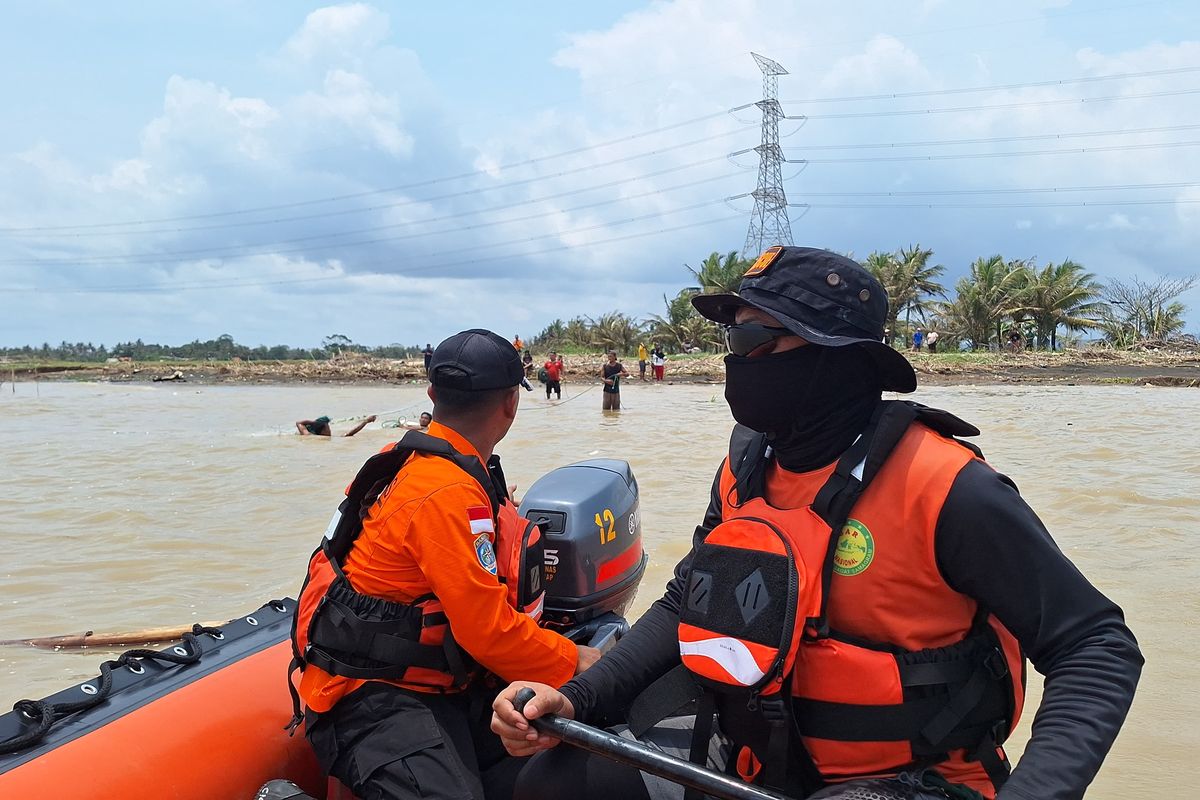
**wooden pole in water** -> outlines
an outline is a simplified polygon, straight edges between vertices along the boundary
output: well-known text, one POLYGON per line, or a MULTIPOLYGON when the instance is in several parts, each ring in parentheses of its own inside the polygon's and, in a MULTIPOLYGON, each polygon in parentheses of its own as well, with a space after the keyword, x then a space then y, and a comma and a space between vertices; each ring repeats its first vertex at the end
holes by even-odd
MULTIPOLYGON (((182 626, 167 626, 120 632, 106 632, 98 633, 89 630, 82 633, 17 639, 0 640, 0 646, 27 646, 45 649, 53 649, 122 646, 181 640, 184 634, 192 631, 192 624, 182 626)), ((202 627, 219 627, 228 623, 224 622, 201 622, 202 627)))

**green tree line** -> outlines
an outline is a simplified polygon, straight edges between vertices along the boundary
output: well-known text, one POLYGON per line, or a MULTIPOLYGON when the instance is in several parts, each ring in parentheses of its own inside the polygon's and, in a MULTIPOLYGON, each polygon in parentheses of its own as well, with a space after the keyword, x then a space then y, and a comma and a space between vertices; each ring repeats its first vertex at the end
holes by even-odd
MULTIPOLYGON (((886 332, 894 346, 904 347, 917 327, 938 331, 943 350, 999 350, 1017 333, 1024 346, 1047 350, 1061 349, 1061 337, 1092 332, 1101 344, 1123 349, 1148 342, 1166 342, 1183 334, 1186 308, 1177 298, 1196 284, 1196 277, 1101 281, 1072 259, 1038 265, 1034 259, 1007 259, 999 254, 977 258, 950 291, 939 281, 946 268, 933 262, 933 251, 916 244, 890 252, 871 252, 862 263, 883 285, 890 299, 886 332)), ((722 339, 721 329, 695 312, 690 301, 698 293, 735 292, 751 261, 732 253, 713 252, 696 267, 686 266, 696 284, 682 289, 673 297, 663 297, 664 311, 641 320, 614 310, 594 318, 583 316, 566 321, 555 320, 530 340, 530 346, 539 349, 612 349, 628 355, 642 342, 659 344, 670 352, 720 351, 722 339)))
MULTIPOLYGON (((1177 298, 1197 283, 1195 277, 1101 281, 1072 259, 1038 265, 1034 259, 1007 259, 999 254, 976 258, 950 292, 940 281, 946 267, 933 262, 933 251, 915 244, 892 252, 872 252, 861 262, 877 277, 889 296, 888 334, 894 345, 904 347, 916 327, 938 331, 942 349, 1000 350, 1015 331, 1029 348, 1060 350, 1062 337, 1090 333, 1103 344, 1120 348, 1170 340, 1184 333, 1186 307, 1177 298)), ((696 267, 686 266, 692 282, 664 301, 663 312, 640 319, 620 311, 553 321, 527 342, 534 350, 612 350, 631 355, 640 343, 659 344, 669 352, 720 352, 723 336, 721 329, 696 313, 690 301, 698 293, 735 292, 750 262, 734 252, 712 252, 696 267)), ((420 345, 363 346, 340 334, 329 334, 318 348, 297 348, 285 345, 247 347, 227 335, 177 346, 122 341, 109 348, 83 343, 0 348, 0 358, 102 362, 111 357, 127 357, 138 361, 227 359, 266 360, 326 359, 346 352, 393 359, 418 357, 420 345)))
POLYGON ((71 343, 64 341, 56 346, 44 343, 39 347, 31 346, 0 348, 0 357, 22 360, 92 362, 103 362, 110 358, 128 358, 137 361, 187 360, 191 361, 240 359, 257 361, 272 360, 322 360, 344 353, 358 353, 372 357, 398 359, 411 358, 420 354, 421 345, 392 345, 369 347, 357 344, 344 335, 333 334, 325 338, 320 348, 299 348, 283 345, 249 347, 237 343, 228 333, 207 341, 195 340, 187 344, 176 346, 146 343, 139 339, 132 342, 120 342, 109 348, 102 344, 97 346, 90 342, 71 343))

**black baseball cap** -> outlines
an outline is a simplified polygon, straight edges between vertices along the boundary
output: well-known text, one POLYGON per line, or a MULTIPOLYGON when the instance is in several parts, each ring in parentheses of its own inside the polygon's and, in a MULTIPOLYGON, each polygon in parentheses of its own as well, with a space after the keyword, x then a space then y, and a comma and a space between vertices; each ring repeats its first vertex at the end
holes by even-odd
POLYGON ((524 368, 519 354, 510 342, 493 332, 483 329, 471 329, 456 334, 443 341, 433 350, 428 373, 433 386, 469 391, 479 391, 508 388, 518 386, 524 377, 524 368))
POLYGON ((702 316, 720 324, 732 325, 739 307, 757 308, 775 317, 788 330, 814 344, 835 347, 858 345, 870 352, 878 367, 883 389, 902 393, 913 392, 916 386, 915 372, 906 358, 883 341, 889 301, 884 288, 869 271, 851 259, 830 251, 806 247, 776 246, 765 251, 745 273, 737 294, 710 294, 693 296, 692 304, 702 316))

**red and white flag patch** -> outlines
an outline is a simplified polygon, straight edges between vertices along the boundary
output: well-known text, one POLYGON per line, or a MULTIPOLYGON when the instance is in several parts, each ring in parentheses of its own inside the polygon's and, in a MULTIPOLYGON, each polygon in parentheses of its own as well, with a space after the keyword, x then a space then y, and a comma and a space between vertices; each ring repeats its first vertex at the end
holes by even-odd
POLYGON ((490 510, 487 506, 472 506, 467 508, 467 513, 470 525, 472 535, 489 532, 494 532, 494 525, 490 510))

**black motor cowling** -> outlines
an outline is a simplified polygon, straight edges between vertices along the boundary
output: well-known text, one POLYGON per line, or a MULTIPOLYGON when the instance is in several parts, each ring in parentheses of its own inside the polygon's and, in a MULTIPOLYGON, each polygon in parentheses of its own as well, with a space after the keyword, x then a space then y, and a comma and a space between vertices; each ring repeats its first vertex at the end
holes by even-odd
POLYGON ((547 590, 542 623, 555 628, 581 626, 610 611, 622 617, 634 598, 648 560, 643 548, 637 482, 628 463, 622 460, 594 459, 558 468, 536 481, 524 496, 520 508, 522 516, 542 523, 546 538, 545 559, 547 590))

